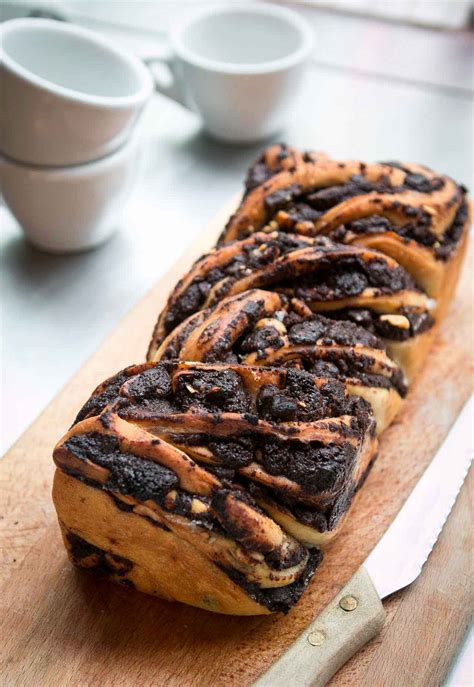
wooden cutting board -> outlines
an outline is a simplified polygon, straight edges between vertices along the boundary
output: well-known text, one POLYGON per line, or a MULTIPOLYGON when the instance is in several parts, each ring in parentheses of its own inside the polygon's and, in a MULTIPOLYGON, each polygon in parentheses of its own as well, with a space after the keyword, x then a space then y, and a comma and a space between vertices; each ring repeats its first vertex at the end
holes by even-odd
MULTIPOLYGON (((300 603, 286 616, 243 618, 216 615, 176 603, 170 603, 108 584, 93 576, 73 569, 66 559, 50 496, 53 467, 51 453, 54 443, 61 436, 96 384, 125 365, 143 360, 153 325, 170 289, 195 258, 212 245, 231 209, 230 204, 203 232, 196 244, 124 319, 108 339, 68 383, 7 454, 0 466, 2 548, 0 573, 1 593, 1 685, 22 687, 149 685, 168 686, 248 685, 277 658, 352 575, 387 528, 438 447, 470 393, 472 380, 472 268, 465 267, 457 297, 439 332, 436 344, 399 417, 384 435, 379 456, 340 538, 327 550, 325 559, 300 603)), ((381 640, 375 640, 334 677, 331 686, 366 684, 391 686, 412 684, 421 687, 436 684, 416 677, 413 682, 377 679, 377 664, 387 645, 400 652, 396 622, 403 628, 402 656, 413 653, 405 617, 418 607, 416 589, 397 594, 385 604, 390 615, 381 640), (375 673, 368 683, 363 682, 372 669, 375 673)), ((435 634, 444 640, 423 643, 432 649, 429 659, 438 669, 438 674, 445 673, 454 650, 448 636, 461 638, 468 600, 462 586, 454 601, 444 598, 446 613, 440 612, 435 634)), ((461 525, 444 544, 446 551, 439 561, 457 562, 457 574, 468 576, 465 537, 459 536, 469 528, 460 510, 461 525)), ((429 637, 431 627, 411 627, 413 635, 429 637)), ((425 622, 419 612, 417 624, 425 622)), ((472 267, 472 245, 468 262, 472 267)))

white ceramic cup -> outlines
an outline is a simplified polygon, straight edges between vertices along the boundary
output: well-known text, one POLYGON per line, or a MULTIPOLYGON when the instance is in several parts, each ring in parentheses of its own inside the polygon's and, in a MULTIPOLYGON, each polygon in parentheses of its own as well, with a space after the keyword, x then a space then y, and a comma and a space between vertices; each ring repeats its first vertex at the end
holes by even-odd
POLYGON ((21 225, 29 241, 41 250, 56 253, 67 253, 90 249, 105 241, 117 228, 120 213, 137 175, 137 163, 139 150, 136 133, 118 150, 108 156, 93 162, 67 167, 34 167, 19 163, 0 155, 0 188, 5 203, 21 225))
POLYGON ((78 26, 52 20, 27 18, 8 21, 0 27, 0 151, 15 160, 36 165, 72 165, 98 159, 116 150, 124 143, 145 103, 153 91, 153 81, 148 70, 139 59, 98 34, 78 26))
POLYGON ((170 85, 156 84, 157 90, 199 113, 205 128, 215 138, 236 143, 248 143, 264 139, 274 134, 284 125, 293 100, 300 85, 304 65, 312 49, 313 39, 311 28, 299 15, 285 8, 267 4, 263 5, 230 3, 224 6, 205 8, 191 15, 171 31, 170 40, 172 55, 164 59, 174 79, 170 85))

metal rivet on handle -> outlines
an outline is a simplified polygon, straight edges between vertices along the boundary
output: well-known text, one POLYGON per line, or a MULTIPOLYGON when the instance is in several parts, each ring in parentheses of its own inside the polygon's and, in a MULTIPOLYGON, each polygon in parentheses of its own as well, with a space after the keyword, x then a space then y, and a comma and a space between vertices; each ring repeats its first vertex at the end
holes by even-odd
POLYGON ((310 633, 307 638, 309 643, 313 646, 319 646, 323 644, 326 638, 326 636, 324 632, 320 630, 317 630, 310 633))
POLYGON ((343 610, 348 611, 352 611, 356 609, 358 605, 358 601, 355 597, 351 595, 346 595, 348 596, 345 596, 340 600, 339 605, 343 610))

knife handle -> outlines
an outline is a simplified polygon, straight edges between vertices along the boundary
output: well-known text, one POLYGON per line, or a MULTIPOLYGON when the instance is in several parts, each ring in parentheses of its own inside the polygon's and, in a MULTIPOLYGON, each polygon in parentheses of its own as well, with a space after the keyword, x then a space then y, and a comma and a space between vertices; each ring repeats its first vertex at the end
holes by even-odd
POLYGON ((323 687, 344 663, 371 639, 379 633, 385 621, 385 611, 368 573, 362 566, 315 620, 270 669, 255 682, 256 687, 323 687))

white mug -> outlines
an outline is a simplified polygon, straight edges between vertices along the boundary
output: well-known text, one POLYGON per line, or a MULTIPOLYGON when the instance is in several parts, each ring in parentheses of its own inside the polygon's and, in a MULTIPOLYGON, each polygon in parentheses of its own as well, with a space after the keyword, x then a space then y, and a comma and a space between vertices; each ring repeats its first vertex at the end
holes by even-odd
POLYGON ((21 164, 0 154, 0 185, 5 203, 21 225, 29 241, 39 249, 55 253, 68 253, 90 249, 102 243, 116 230, 122 208, 130 194, 131 188, 137 176, 137 162, 139 158, 139 133, 134 133, 123 146, 113 153, 96 161, 68 167, 40 167, 21 164))
POLYGON ((137 57, 124 51, 114 43, 96 33, 74 25, 51 20, 26 18, 7 21, 0 27, 0 151, 14 160, 37 165, 71 165, 95 160, 116 150, 126 141, 141 110, 153 91, 153 82, 149 71, 137 57))
POLYGON ((300 84, 304 65, 312 49, 313 39, 311 28, 299 15, 285 8, 269 5, 230 3, 226 6, 205 8, 190 16, 171 31, 170 39, 172 54, 164 60, 170 69, 173 79, 171 85, 155 84, 157 90, 195 111, 201 116, 206 130, 213 136, 221 140, 238 143, 249 143, 268 138, 282 128, 300 84))

